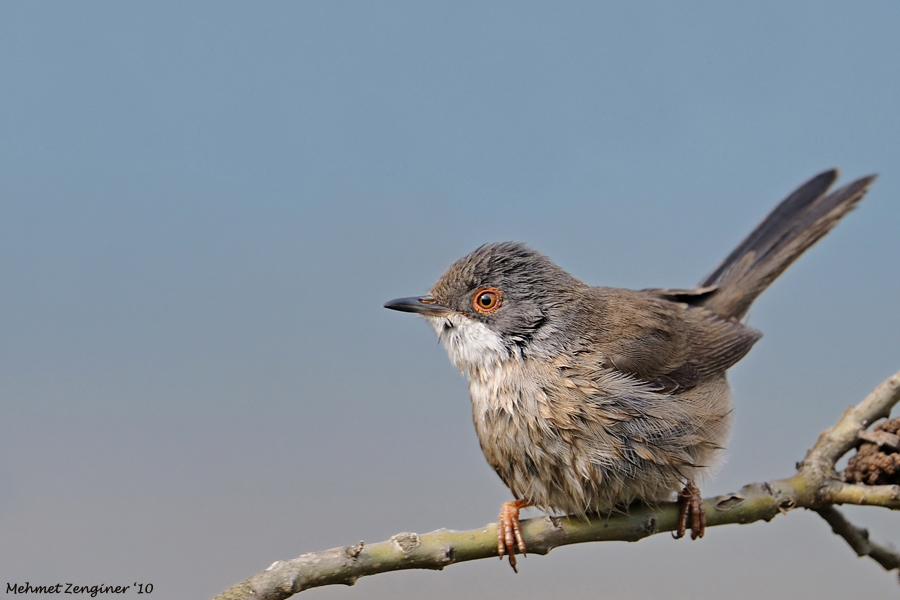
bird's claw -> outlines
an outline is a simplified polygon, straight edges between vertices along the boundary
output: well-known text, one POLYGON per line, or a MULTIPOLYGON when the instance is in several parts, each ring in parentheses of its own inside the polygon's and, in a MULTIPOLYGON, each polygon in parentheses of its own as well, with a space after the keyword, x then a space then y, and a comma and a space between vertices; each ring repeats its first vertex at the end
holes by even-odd
POLYGON ((688 482, 678 496, 679 512, 677 531, 673 532, 673 538, 678 539, 684 537, 688 527, 688 522, 690 518, 691 540, 702 538, 705 532, 706 518, 699 489, 694 483, 688 482))
POLYGON ((526 501, 517 500, 515 501, 507 502, 502 505, 498 521, 497 537, 498 545, 498 553, 501 560, 508 554, 510 565, 517 574, 517 563, 515 554, 517 550, 524 556, 526 555, 526 548, 519 519, 519 510, 529 505, 526 501))

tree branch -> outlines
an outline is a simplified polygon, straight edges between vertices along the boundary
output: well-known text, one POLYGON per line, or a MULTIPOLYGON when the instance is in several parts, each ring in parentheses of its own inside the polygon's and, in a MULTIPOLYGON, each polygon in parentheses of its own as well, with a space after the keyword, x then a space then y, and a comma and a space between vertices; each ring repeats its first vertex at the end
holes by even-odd
MULTIPOLYGON (((737 523, 742 524, 771 519, 794 508, 814 509, 831 525, 834 532, 844 538, 860 556, 870 556, 886 569, 898 568, 899 560, 896 551, 870 541, 867 532, 852 525, 832 505, 837 504, 878 505, 894 510, 900 509, 900 485, 869 486, 842 482, 835 470, 835 463, 857 444, 862 432, 875 421, 889 415, 891 409, 900 399, 900 376, 900 371, 883 382, 858 405, 848 409, 834 426, 822 433, 798 468, 797 474, 790 478, 747 485, 738 492, 704 500, 708 527, 737 523)), ((427 534, 399 533, 389 540, 369 545, 363 543, 303 555, 291 560, 277 561, 268 568, 217 596, 214 600, 280 600, 309 588, 334 584, 353 585, 358 578, 379 573, 407 569, 441 569, 452 564, 497 556, 496 522, 481 529, 459 532, 442 529, 427 534)), ((522 530, 530 554, 545 554, 558 546, 595 541, 637 541, 652 534, 676 530, 678 510, 676 503, 661 503, 657 506, 635 505, 622 514, 599 515, 586 519, 547 516, 522 521, 522 530)))
POLYGON ((819 438, 802 463, 798 466, 798 470, 810 469, 822 475, 823 479, 834 473, 834 464, 854 446, 864 430, 879 419, 888 417, 892 408, 900 399, 900 372, 893 375, 880 384, 858 405, 847 409, 836 424, 821 434, 819 438))
POLYGON ((818 514, 830 524, 833 532, 845 539, 859 557, 869 556, 888 571, 900 568, 900 554, 892 547, 879 544, 870 540, 868 530, 859 528, 850 523, 835 507, 829 506, 817 510, 818 514))

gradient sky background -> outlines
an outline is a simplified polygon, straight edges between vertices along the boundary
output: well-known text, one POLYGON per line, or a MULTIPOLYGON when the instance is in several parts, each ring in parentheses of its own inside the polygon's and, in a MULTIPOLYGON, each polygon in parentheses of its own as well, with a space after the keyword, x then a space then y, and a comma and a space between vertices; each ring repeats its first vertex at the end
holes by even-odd
MULTIPOLYGON (((749 319, 767 335, 732 372, 738 416, 727 461, 704 486, 705 495, 726 493, 752 481, 788 476, 821 430, 900 366, 900 3, 885 2, 573 2, 552 6, 521 2, 239 3, 2 2, 0 28, 0 583, 153 584, 159 598, 208 598, 279 559, 408 531, 475 528, 493 520, 509 493, 482 458, 471 422, 466 386, 422 320, 382 309, 388 298, 424 293, 450 262, 486 241, 526 241, 587 282, 625 287, 688 286, 700 281, 787 192, 826 167, 842 167, 845 181, 877 171, 881 177, 860 207, 761 297, 749 319)), ((367 578, 352 586, 311 590, 305 598, 715 598, 889 596, 897 593, 896 575, 856 556, 818 517, 798 510, 769 524, 713 528, 701 542, 674 542, 666 534, 640 542, 578 545, 523 560, 520 576, 495 560, 367 578)), ((846 511, 879 540, 900 543, 900 516, 873 508, 846 511)))

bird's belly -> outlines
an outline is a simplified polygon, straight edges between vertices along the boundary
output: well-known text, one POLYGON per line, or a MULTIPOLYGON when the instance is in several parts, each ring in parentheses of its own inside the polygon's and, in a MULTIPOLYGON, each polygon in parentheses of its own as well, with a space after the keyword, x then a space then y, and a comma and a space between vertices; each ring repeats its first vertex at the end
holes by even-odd
POLYGON ((474 422, 485 457, 517 499, 523 499, 544 510, 573 514, 608 512, 638 500, 652 502, 668 500, 687 481, 696 481, 714 463, 727 440, 730 428, 731 403, 724 375, 705 381, 692 390, 669 396, 648 391, 645 386, 619 375, 601 375, 587 382, 571 379, 553 364, 510 361, 486 378, 469 378, 474 422))

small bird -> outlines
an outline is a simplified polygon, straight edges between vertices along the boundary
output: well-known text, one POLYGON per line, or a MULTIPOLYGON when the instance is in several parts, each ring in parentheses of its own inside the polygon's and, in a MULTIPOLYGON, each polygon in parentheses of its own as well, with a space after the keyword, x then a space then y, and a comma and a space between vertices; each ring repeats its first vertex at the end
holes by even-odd
POLYGON ((498 554, 516 568, 515 552, 527 552, 519 521, 519 509, 531 506, 544 511, 582 516, 620 510, 637 501, 651 504, 676 499, 680 506, 676 537, 683 537, 689 526, 693 540, 704 535, 705 522, 697 480, 720 457, 732 424, 732 404, 725 372, 747 354, 762 333, 742 322, 751 304, 790 264, 831 229, 861 199, 876 176, 862 178, 829 194, 839 172, 831 169, 809 180, 781 202, 717 268, 694 288, 630 290, 590 286, 573 277, 542 254, 518 242, 485 244, 452 264, 425 296, 394 299, 385 308, 422 315, 431 324, 452 361, 468 378, 475 427, 485 458, 516 498, 501 507, 498 530, 498 554))

